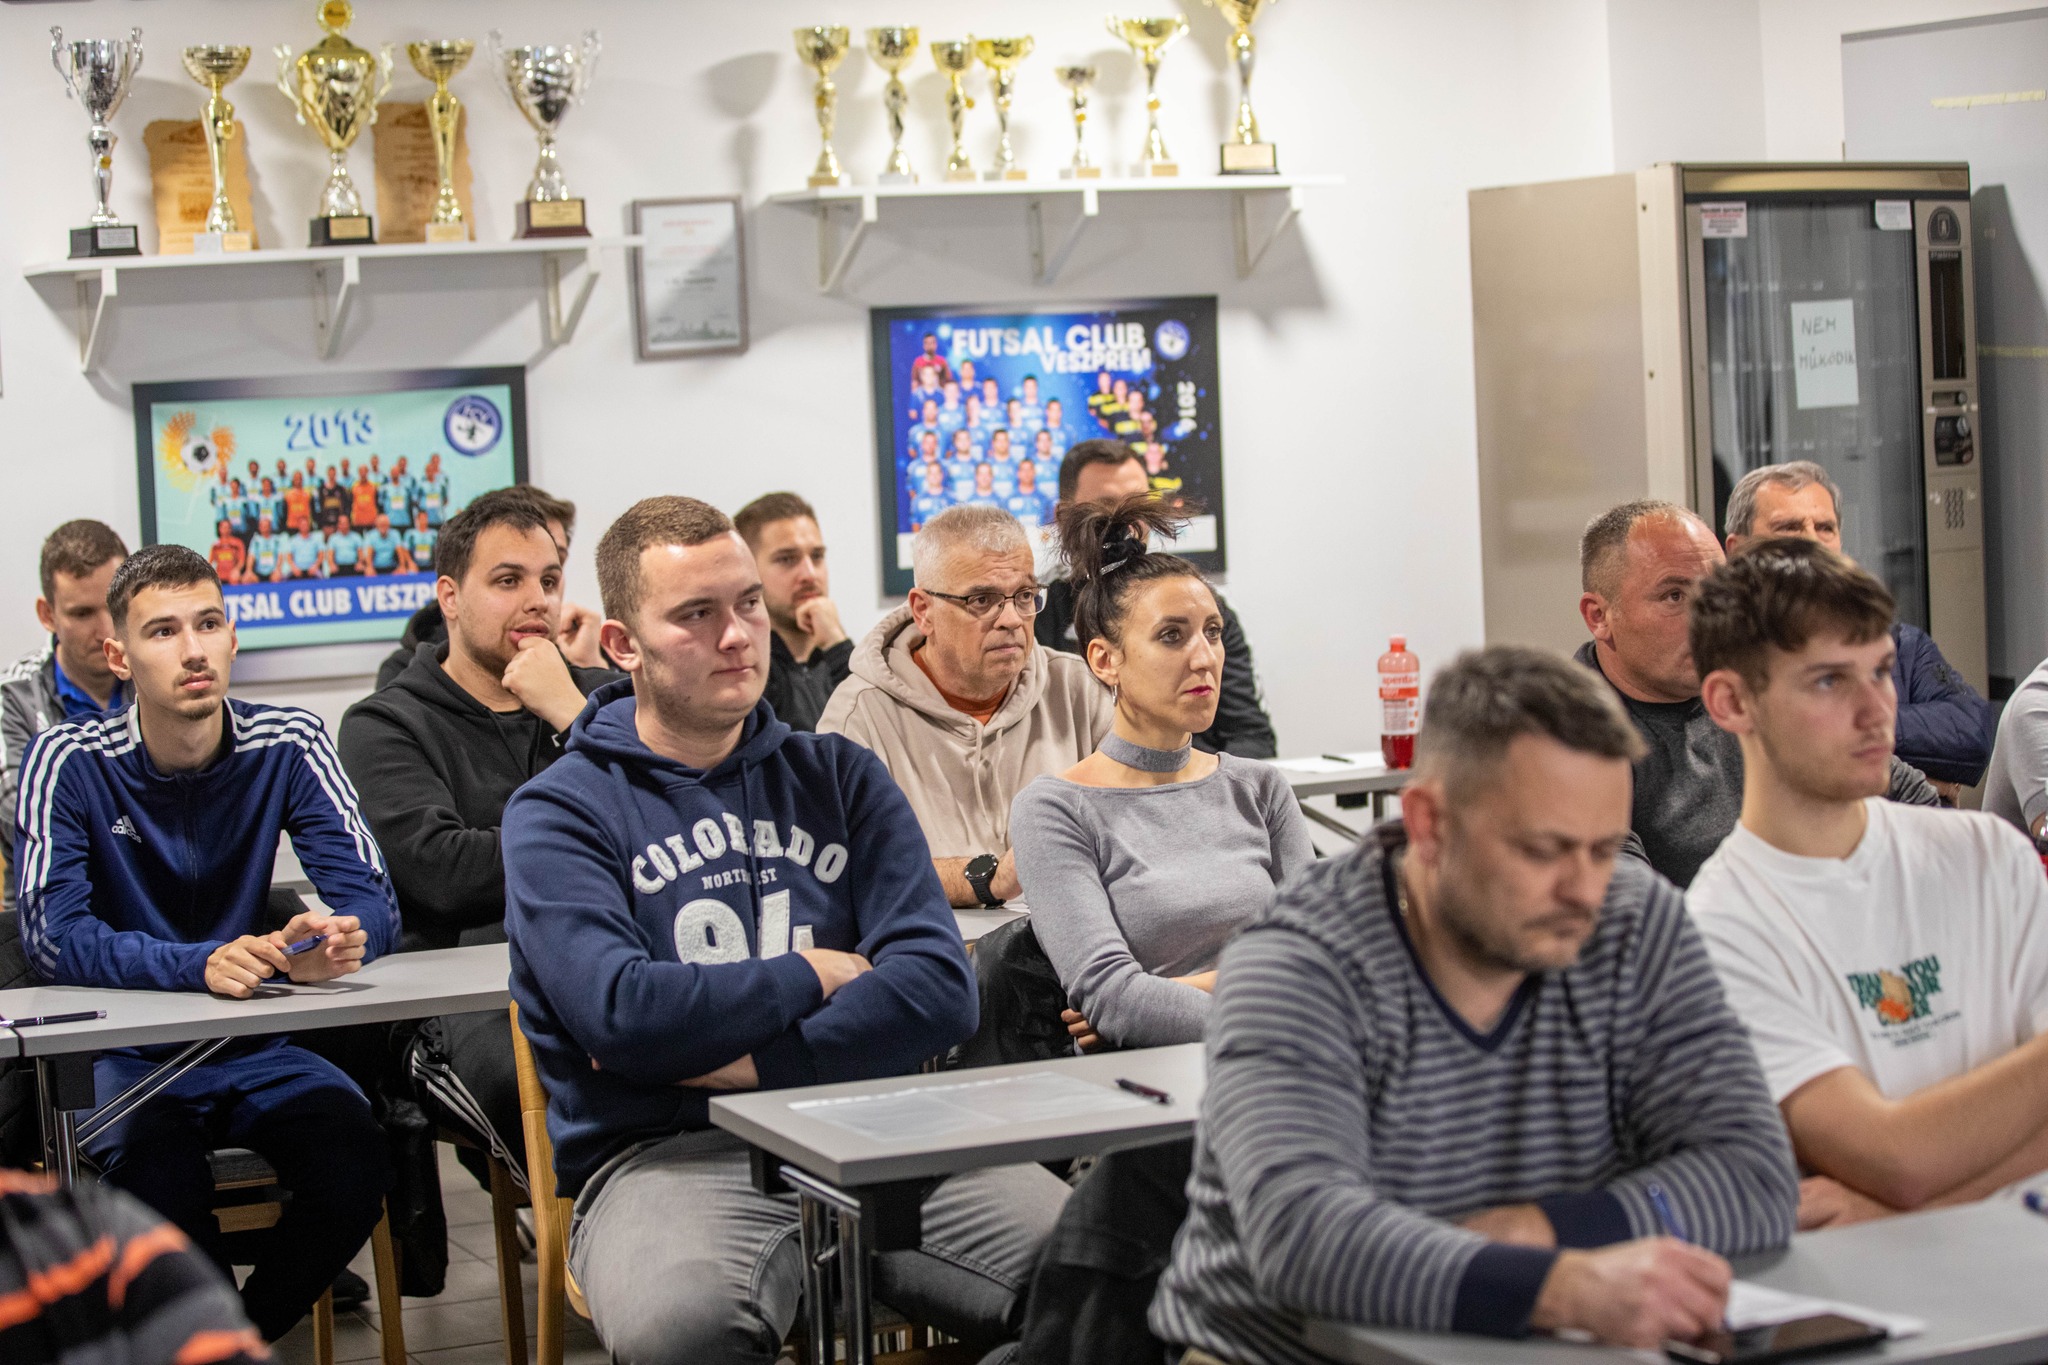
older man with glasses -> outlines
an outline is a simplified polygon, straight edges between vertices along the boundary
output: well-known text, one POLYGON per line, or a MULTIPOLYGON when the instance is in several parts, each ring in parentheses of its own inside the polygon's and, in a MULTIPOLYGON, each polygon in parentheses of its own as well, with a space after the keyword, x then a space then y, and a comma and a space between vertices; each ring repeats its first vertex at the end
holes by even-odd
POLYGON ((997 906, 1020 896, 1009 831, 1011 800, 1035 777, 1062 772, 1092 753, 1111 725, 1111 697, 1078 656, 1036 648, 1032 625, 1047 596, 1035 573, 1032 546, 1020 522, 999 507, 960 506, 945 511, 923 526, 913 542, 914 585, 905 606, 878 622, 853 655, 850 677, 837 689, 818 724, 820 733, 842 733, 876 752, 909 799, 926 836, 941 881, 955 907, 997 906))

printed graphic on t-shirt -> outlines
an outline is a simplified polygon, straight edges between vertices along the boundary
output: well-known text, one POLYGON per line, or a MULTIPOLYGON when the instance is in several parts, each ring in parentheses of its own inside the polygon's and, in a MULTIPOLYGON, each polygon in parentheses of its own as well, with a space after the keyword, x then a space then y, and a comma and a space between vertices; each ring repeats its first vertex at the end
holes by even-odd
POLYGON ((1940 956, 1931 954, 1909 961, 1897 968, 1844 974, 1859 1006, 1877 1021, 1879 1030, 1872 1036, 1900 1048, 1927 1040, 1942 1024, 1961 1017, 1961 1009, 1950 1009, 1936 1016, 1934 998, 1942 993, 1940 956))

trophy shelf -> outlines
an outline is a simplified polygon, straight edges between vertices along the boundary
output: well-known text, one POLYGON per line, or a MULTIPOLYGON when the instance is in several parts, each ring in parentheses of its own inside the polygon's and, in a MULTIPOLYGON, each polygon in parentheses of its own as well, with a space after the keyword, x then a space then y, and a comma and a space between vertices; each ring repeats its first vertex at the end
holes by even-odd
POLYGON ((99 362, 106 336, 105 325, 120 296, 121 276, 139 272, 197 272, 166 277, 202 281, 215 271, 268 271, 281 275, 279 293, 303 287, 306 271, 311 275, 316 346, 322 360, 334 357, 367 262, 430 258, 455 268, 506 258, 538 258, 542 267, 542 289, 547 342, 554 347, 571 341, 602 270, 601 250, 640 247, 640 237, 537 238, 507 242, 415 243, 223 253, 86 258, 31 264, 22 273, 56 309, 75 304, 81 371, 91 371, 99 362), (572 295, 564 302, 563 275, 581 265, 572 295), (67 299, 61 285, 68 278, 73 287, 67 299))
POLYGON ((1342 176, 1262 174, 1139 178, 1062 179, 821 186, 769 196, 766 202, 811 210, 817 219, 820 293, 836 291, 871 227, 879 221, 880 202, 988 198, 1024 201, 1030 233, 1033 273, 1039 283, 1052 283, 1090 222, 1099 216, 1101 197, 1129 194, 1188 193, 1225 194, 1232 196, 1238 274, 1247 279, 1304 206, 1303 189, 1342 185, 1342 176))

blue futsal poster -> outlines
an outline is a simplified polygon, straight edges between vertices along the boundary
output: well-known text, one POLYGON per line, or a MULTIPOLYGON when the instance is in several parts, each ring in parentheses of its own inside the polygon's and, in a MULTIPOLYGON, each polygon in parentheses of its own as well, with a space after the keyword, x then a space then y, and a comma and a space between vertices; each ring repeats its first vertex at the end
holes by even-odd
POLYGON ((243 651, 398 639, 410 614, 434 599, 436 545, 443 522, 477 495, 526 478, 524 371, 517 367, 135 385, 134 399, 143 541, 183 544, 207 556, 217 571, 243 651))
POLYGON ((910 540, 920 525, 947 507, 964 504, 1002 506, 1042 538, 1050 532, 1065 452, 1084 439, 1111 438, 1127 442, 1144 460, 1153 491, 1195 514, 1177 549, 1208 571, 1225 569, 1216 300, 1209 296, 1051 309, 934 307, 881 309, 871 312, 877 477, 885 592, 901 595, 911 584, 910 540))

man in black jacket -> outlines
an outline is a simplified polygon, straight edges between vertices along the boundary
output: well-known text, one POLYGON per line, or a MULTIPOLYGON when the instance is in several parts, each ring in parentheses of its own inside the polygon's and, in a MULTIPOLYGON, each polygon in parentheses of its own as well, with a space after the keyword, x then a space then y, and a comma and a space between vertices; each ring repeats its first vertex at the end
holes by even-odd
MULTIPOLYGON (((1277 743, 1271 720, 1264 708, 1250 648, 1238 616, 1220 593, 1217 599, 1223 621, 1224 664, 1218 708, 1212 728, 1193 737, 1197 747, 1209 752, 1227 752, 1237 757, 1268 759, 1277 757, 1277 743)), ((1059 471, 1059 506, 1076 502, 1112 500, 1149 490, 1150 484, 1141 455, 1122 440, 1094 439, 1075 444, 1065 455, 1059 471)), ((1074 624, 1075 587, 1063 578, 1048 582, 1046 604, 1035 619, 1034 634, 1039 645, 1072 653, 1085 653, 1085 643, 1076 639, 1074 624)))
POLYGON ((780 719, 798 731, 814 731, 832 692, 848 677, 854 645, 841 624, 836 606, 831 598, 825 546, 813 507, 794 492, 774 492, 759 497, 735 514, 734 525, 755 556, 762 578, 764 602, 771 622, 770 671, 764 696, 780 719))
MULTIPOLYGON (((443 525, 438 546, 437 602, 447 630, 444 641, 419 643, 402 673, 345 713, 339 732, 339 756, 361 796, 361 809, 383 851, 403 914, 405 948, 431 948, 504 941, 504 881, 499 826, 506 802, 517 788, 554 761, 587 693, 623 675, 570 665, 557 643, 563 602, 561 553, 546 509, 524 488, 507 488, 481 495, 443 525)), ((415 1067, 415 1077, 522 1175, 524 1146, 507 1016, 496 1011, 433 1020, 424 1033, 445 1057, 446 1066, 415 1067)))

